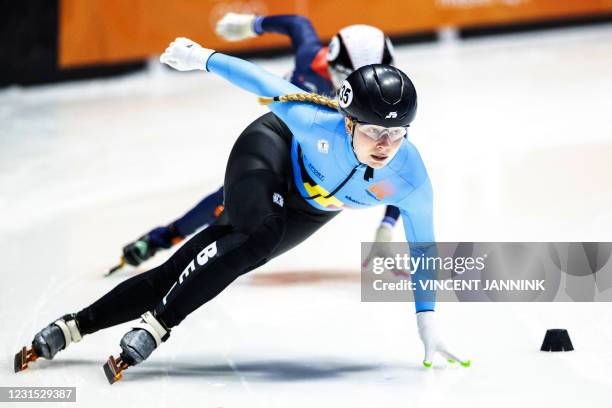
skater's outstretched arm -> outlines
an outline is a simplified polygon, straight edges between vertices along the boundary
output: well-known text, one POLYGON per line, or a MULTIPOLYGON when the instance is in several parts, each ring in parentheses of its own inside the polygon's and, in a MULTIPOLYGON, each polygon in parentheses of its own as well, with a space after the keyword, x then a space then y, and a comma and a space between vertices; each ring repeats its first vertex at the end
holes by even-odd
MULTIPOLYGON (((178 70, 185 71, 198 69, 213 72, 239 87, 258 96, 271 97, 305 92, 296 86, 250 62, 203 48, 191 40, 184 38, 177 38, 165 51, 160 58, 161 62, 169 65, 178 70)), ((287 124, 297 138, 308 132, 318 111, 325 108, 306 103, 270 103, 269 108, 287 124)))
POLYGON ((234 57, 220 53, 215 52, 210 57, 207 62, 206 68, 209 72, 213 72, 227 80, 233 84, 249 92, 259 96, 276 96, 291 93, 304 93, 304 91, 284 79, 273 74, 250 62, 234 57))
POLYGON ((273 16, 257 16, 254 23, 254 28, 257 33, 269 32, 287 35, 290 37, 294 50, 297 54, 301 48, 316 46, 321 47, 321 42, 309 19, 300 15, 277 15, 273 16))
MULTIPOLYGON (((409 243, 411 257, 434 257, 438 256, 433 227, 433 195, 430 180, 423 168, 423 176, 421 184, 416 184, 414 189, 398 204, 402 217, 407 242, 409 243)), ((427 367, 432 367, 434 354, 439 353, 450 362, 457 362, 466 367, 470 366, 470 361, 459 357, 448 350, 437 327, 434 310, 435 304, 435 290, 424 289, 422 285, 428 280, 437 279, 436 271, 423 268, 422 263, 412 276, 412 280, 416 283, 415 288, 415 305, 417 313, 417 325, 419 334, 424 346, 424 357, 423 364, 427 367)))
POLYGON ((321 49, 322 45, 320 40, 310 21, 307 17, 299 15, 284 15, 258 16, 251 14, 241 14, 229 12, 225 15, 216 24, 216 33, 228 41, 238 41, 264 34, 265 33, 275 33, 285 35, 289 37, 296 55, 313 50, 317 50, 321 49))
MULTIPOLYGON (((409 244, 410 252, 411 257, 418 258, 422 256, 429 257, 435 257, 437 252, 433 227, 433 194, 431 184, 429 179, 426 174, 425 177, 398 205, 402 216, 406 240, 409 244)), ((428 311, 433 311, 435 307, 435 290, 425 290, 424 286, 427 280, 436 278, 435 271, 430 271, 419 267, 412 276, 412 280, 416 283, 415 290, 415 307, 417 312, 428 311)))
POLYGON ((302 48, 309 47, 314 47, 321 48, 321 43, 319 38, 310 21, 307 17, 299 15, 283 15, 261 16, 250 14, 242 14, 230 12, 224 15, 216 24, 216 33, 220 36, 229 41, 239 41, 243 40, 267 33, 275 33, 285 35, 289 37, 295 52, 298 53, 302 48))

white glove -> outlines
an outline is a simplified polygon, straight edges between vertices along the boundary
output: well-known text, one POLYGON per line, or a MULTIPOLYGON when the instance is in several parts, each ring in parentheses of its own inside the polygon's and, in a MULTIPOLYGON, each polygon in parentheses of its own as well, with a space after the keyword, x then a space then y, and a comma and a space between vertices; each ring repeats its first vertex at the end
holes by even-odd
POLYGON ((247 14, 227 13, 222 19, 217 22, 216 29, 216 33, 220 36, 229 41, 240 41, 257 35, 254 30, 254 24, 256 16, 251 14, 247 14))
POLYGON ((180 37, 171 43, 160 58, 160 62, 166 64, 179 71, 202 70, 206 70, 206 65, 209 58, 215 51, 210 49, 204 48, 190 39, 180 37))
MULTIPOLYGON (((376 231, 375 238, 375 244, 371 248, 368 254, 362 262, 362 268, 369 268, 375 258, 386 258, 396 256, 393 252, 388 249, 386 245, 376 245, 376 243, 386 243, 392 241, 393 230, 393 226, 382 222, 376 231)), ((395 275, 410 276, 404 270, 394 270, 390 271, 395 275)))
POLYGON ((417 312, 417 325, 420 338, 424 345, 425 355, 423 362, 424 367, 431 367, 435 353, 438 352, 451 363, 458 362, 465 367, 469 367, 471 363, 470 360, 464 360, 449 352, 445 345, 443 343, 438 332, 433 311, 417 312))
POLYGON ((392 241, 393 235, 393 226, 385 222, 382 222, 376 232, 375 239, 376 242, 388 242, 392 241))

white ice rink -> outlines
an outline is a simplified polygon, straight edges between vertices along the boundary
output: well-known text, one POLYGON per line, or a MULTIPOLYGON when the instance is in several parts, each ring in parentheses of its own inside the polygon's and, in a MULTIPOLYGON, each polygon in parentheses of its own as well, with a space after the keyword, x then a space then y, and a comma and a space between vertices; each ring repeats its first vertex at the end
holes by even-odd
MULTIPOLYGON (((170 72, 153 63, 148 72, 115 79, 0 90, 0 248, 2 275, 0 303, 0 386, 76 386, 78 407, 453 407, 609 407, 612 400, 612 307, 611 303, 500 304, 441 303, 436 312, 450 349, 472 360, 471 368, 454 367, 439 359, 433 369, 422 368, 423 351, 416 329, 412 303, 361 303, 359 282, 360 242, 371 240, 383 210, 346 211, 304 244, 233 284, 229 289, 186 319, 148 361, 127 371, 123 381, 109 387, 101 367, 109 355, 119 352, 118 341, 130 326, 126 324, 93 334, 58 355, 54 361, 38 361, 23 373, 13 374, 13 354, 54 318, 86 306, 133 273, 127 270, 105 279, 102 274, 117 261, 122 246, 155 226, 169 222, 220 185, 231 145, 242 129, 265 110, 253 97, 211 74, 170 72), (543 353, 538 350, 547 328, 568 328, 576 350, 568 353, 543 353)), ((436 196, 436 234, 439 241, 610 241, 612 236, 612 25, 473 40, 459 44, 446 43, 398 47, 397 65, 410 74, 419 92, 419 110, 411 135, 428 168, 436 196)), ((279 76, 290 70, 292 58, 258 61, 279 76)), ((161 255, 144 266, 152 266, 164 260, 161 255)))

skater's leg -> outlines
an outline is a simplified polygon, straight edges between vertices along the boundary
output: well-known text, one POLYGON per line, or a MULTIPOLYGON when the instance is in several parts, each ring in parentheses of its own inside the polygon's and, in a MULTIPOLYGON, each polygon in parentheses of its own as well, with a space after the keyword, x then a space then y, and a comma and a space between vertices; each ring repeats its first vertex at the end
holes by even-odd
POLYGON ((292 182, 290 160, 290 134, 285 125, 272 115, 265 115, 244 131, 234 146, 228 164, 225 181, 225 210, 222 217, 212 227, 230 227, 230 232, 206 246, 198 246, 198 251, 179 273, 178 278, 152 313, 144 313, 142 323, 126 334, 120 344, 122 351, 118 358, 111 357, 105 366, 106 376, 112 384, 119 379, 122 370, 146 359, 159 344, 169 336, 170 329, 178 324, 190 313, 217 295, 235 279, 242 274, 263 264, 274 256, 278 248, 286 250, 304 239, 336 214, 311 214, 299 208, 293 208, 289 211, 295 219, 287 220, 286 198, 294 199, 286 193, 292 182), (285 235, 285 229, 288 224, 292 230, 285 235), (283 243, 285 236, 289 241, 283 243))
POLYGON ((227 226, 214 226, 200 232, 176 252, 174 256, 162 265, 147 272, 133 277, 125 281, 98 300, 78 313, 66 315, 56 320, 35 335, 31 348, 24 347, 15 357, 15 372, 20 371, 26 368, 30 362, 40 357, 51 359, 61 350, 65 349, 70 343, 80 341, 83 336, 104 328, 136 319, 148 310, 152 310, 178 277, 178 273, 195 256, 204 248, 230 232, 231 228, 227 226))
POLYGON ((265 263, 282 238, 285 219, 284 197, 291 182, 290 146, 291 132, 274 114, 267 114, 258 119, 245 129, 234 145, 228 161, 224 184, 225 203, 224 222, 232 229, 231 233, 216 241, 211 247, 202 249, 198 257, 193 257, 187 268, 182 270, 179 278, 155 309, 155 315, 161 319, 167 327, 173 327, 199 306, 213 298, 241 274, 265 263))
POLYGON ((172 224, 180 235, 184 237, 191 235, 200 228, 213 223, 219 216, 223 209, 223 187, 220 187, 217 191, 208 195, 199 202, 196 206, 191 209, 184 215, 173 222, 172 224))
POLYGON ((146 272, 135 276, 121 283, 94 303, 77 313, 76 318, 80 330, 83 335, 92 333, 99 330, 136 319, 148 310, 152 310, 159 301, 177 279, 180 273, 200 250, 229 232, 230 228, 226 226, 214 226, 199 233, 182 246, 174 255, 163 264, 146 272))
POLYGON ((14 366, 15 372, 21 371, 28 367, 29 363, 40 357, 51 359, 60 351, 66 348, 70 343, 80 341, 83 335, 90 334, 98 330, 135 319, 148 310, 152 310, 162 296, 178 278, 178 274, 200 250, 221 237, 231 232, 231 227, 218 225, 200 232, 178 250, 176 254, 164 264, 145 273, 133 277, 125 281, 88 307, 75 314, 66 315, 54 321, 35 335, 31 348, 25 347, 15 355, 14 366))
POLYGON ((109 382, 113 383, 120 378, 122 370, 147 358, 160 343, 168 337, 170 328, 178 324, 192 311, 218 294, 240 274, 266 262, 268 258, 282 237, 285 210, 283 197, 290 179, 289 147, 290 132, 274 115, 265 115, 246 129, 234 145, 226 171, 225 188, 225 217, 205 231, 215 228, 226 228, 230 231, 204 246, 195 246, 191 258, 184 260, 184 266, 175 270, 177 278, 152 313, 144 313, 142 323, 126 334, 121 341, 121 354, 117 359, 111 356, 104 368, 109 382), (280 137, 278 131, 287 133, 285 138, 280 137))
POLYGON ((168 249, 182 241, 200 228, 213 223, 223 211, 223 187, 221 187, 215 192, 210 194, 203 199, 193 208, 184 215, 166 226, 157 227, 145 234, 135 241, 128 243, 123 249, 123 258, 126 263, 133 266, 138 266, 143 262, 155 255, 160 249, 168 249))
MULTIPOLYGON (((284 225, 280 241, 270 240, 268 233, 275 231, 273 226, 255 227, 251 233, 238 229, 222 237, 210 246, 203 248, 165 297, 154 313, 144 313, 142 323, 123 336, 120 344, 122 351, 119 357, 110 357, 104 368, 107 378, 111 384, 120 379, 125 368, 143 361, 165 340, 169 337, 171 327, 176 325, 189 313, 218 294, 240 274, 253 269, 270 258, 289 249, 305 239, 334 217, 338 213, 312 213, 290 210, 281 219, 284 225), (261 242, 267 242, 273 244, 267 246, 261 242), (249 262, 254 260, 261 259, 258 263, 249 262)), ((246 191, 256 191, 251 188, 246 191)), ((257 225, 256 221, 252 220, 253 224, 257 225)))
POLYGON ((176 326, 191 312, 217 295, 234 280, 243 273, 265 263, 282 238, 285 219, 285 209, 281 204, 284 199, 283 184, 274 173, 263 170, 255 170, 241 175, 240 181, 226 188, 226 210, 231 221, 232 232, 216 240, 194 257, 155 309, 155 315, 169 328, 176 326))

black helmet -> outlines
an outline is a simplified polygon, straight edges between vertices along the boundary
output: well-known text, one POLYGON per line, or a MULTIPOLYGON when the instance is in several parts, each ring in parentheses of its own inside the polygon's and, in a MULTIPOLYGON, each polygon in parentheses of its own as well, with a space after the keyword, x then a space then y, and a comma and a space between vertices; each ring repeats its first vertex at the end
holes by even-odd
POLYGON ((360 67, 346 78, 337 94, 339 109, 343 114, 356 121, 387 127, 409 126, 416 114, 417 102, 416 90, 412 82, 405 73, 393 66, 378 64, 360 67))
POLYGON ((375 27, 362 24, 348 26, 342 29, 332 38, 329 44, 327 57, 328 67, 334 87, 338 89, 346 77, 355 70, 362 66, 370 64, 387 64, 392 65, 394 61, 394 51, 393 46, 389 38, 379 29, 375 27))

